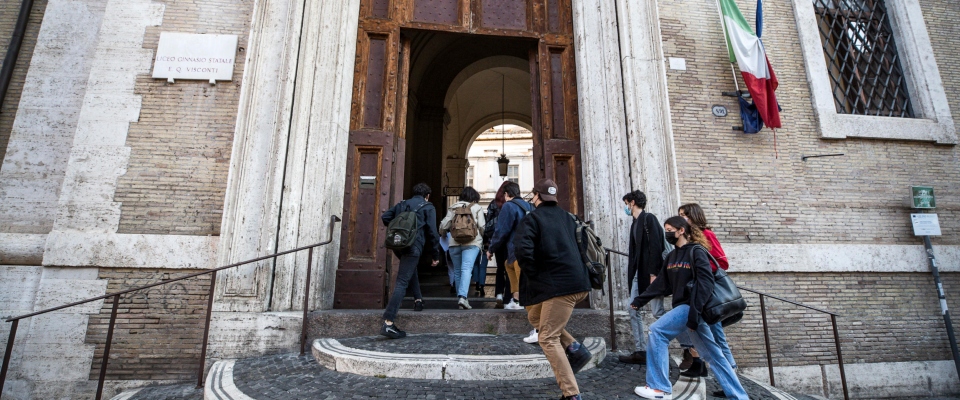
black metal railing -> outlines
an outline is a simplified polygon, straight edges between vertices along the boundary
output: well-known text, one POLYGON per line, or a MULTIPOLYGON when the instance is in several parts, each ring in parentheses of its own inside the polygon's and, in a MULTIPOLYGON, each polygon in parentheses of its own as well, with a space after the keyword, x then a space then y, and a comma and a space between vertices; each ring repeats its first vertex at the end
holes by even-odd
MULTIPOLYGON (((740 290, 757 294, 759 298, 769 378, 771 386, 776 386, 774 374, 769 331, 764 298, 767 297, 824 314, 830 315, 838 361, 842 387, 845 400, 849 399, 848 389, 847 385, 837 322, 839 314, 829 311, 817 308, 752 289, 737 286, 740 290)), ((610 314, 610 331, 612 347, 612 351, 617 351, 614 309, 612 273, 608 273, 609 300, 610 314)), ((610 254, 617 254, 625 256, 629 254, 612 249, 606 248, 605 259, 606 265, 611 265, 610 254)))
POLYGON ((6 322, 11 322, 11 327, 0 373, 0 395, 2 395, 4 385, 10 362, 19 321, 23 319, 91 302, 112 298, 113 302, 108 330, 99 375, 95 399, 100 400, 102 396, 110 352, 120 299, 123 295, 204 275, 210 275, 210 282, 202 345, 197 375, 197 388, 202 388, 204 384, 206 360, 206 355, 215 289, 217 272, 298 252, 308 250, 307 272, 304 285, 303 318, 300 340, 300 356, 305 354, 307 335, 307 321, 310 281, 312 273, 313 252, 315 248, 332 243, 334 235, 334 226, 342 220, 337 216, 331 216, 330 220, 329 237, 326 241, 232 264, 225 266, 151 284, 91 298, 68 304, 6 319, 6 322))

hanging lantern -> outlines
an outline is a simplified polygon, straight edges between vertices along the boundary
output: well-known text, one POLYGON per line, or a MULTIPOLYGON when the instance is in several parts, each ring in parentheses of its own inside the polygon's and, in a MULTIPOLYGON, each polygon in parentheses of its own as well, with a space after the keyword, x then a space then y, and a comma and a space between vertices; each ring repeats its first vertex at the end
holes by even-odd
POLYGON ((505 179, 508 175, 508 166, 510 161, 505 154, 501 154, 501 155, 497 160, 499 172, 499 175, 505 179))

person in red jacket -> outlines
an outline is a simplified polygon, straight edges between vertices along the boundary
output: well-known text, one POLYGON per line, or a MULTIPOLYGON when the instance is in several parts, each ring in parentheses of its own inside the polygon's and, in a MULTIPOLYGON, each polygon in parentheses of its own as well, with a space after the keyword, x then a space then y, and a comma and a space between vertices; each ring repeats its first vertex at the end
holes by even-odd
MULTIPOLYGON (((688 203, 679 207, 678 214, 686 220, 692 225, 700 229, 710 244, 709 254, 716 260, 716 264, 712 259, 710 262, 712 270, 714 273, 719 269, 727 270, 729 266, 728 260, 716 236, 712 231, 707 222, 704 211, 697 203, 688 203)), ((710 326, 716 341, 725 357, 735 370, 737 367, 728 343, 725 336, 721 322, 710 326)), ((693 361, 692 366, 687 370, 692 372, 687 375, 693 375, 693 372, 706 372, 705 365, 700 361, 695 349, 691 349, 690 354, 693 361)), ((713 397, 725 397, 723 391, 721 390, 713 393, 713 397)))

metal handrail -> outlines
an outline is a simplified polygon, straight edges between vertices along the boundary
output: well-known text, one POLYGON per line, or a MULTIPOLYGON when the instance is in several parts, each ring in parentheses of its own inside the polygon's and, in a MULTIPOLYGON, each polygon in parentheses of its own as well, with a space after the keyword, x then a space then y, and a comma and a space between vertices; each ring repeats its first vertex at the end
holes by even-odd
MULTIPOLYGON (((767 297, 829 315, 831 320, 834 336, 836 350, 837 354, 842 387, 845 400, 849 398, 848 389, 841 349, 838 327, 836 318, 841 314, 817 308, 752 289, 739 286, 737 286, 738 289, 756 294, 759 296, 764 337, 769 377, 771 386, 775 386, 775 381, 773 368, 772 355, 764 298, 767 297)), ((608 274, 608 283, 611 293, 609 297, 610 311, 610 327, 612 346, 612 351, 617 352, 615 324, 614 318, 612 274, 608 274)), ((610 254, 617 254, 628 257, 628 254, 613 249, 605 248, 605 260, 607 265, 610 265, 610 254)))
POLYGON ((308 250, 308 260, 306 277, 304 289, 303 318, 300 340, 300 356, 305 354, 307 331, 307 319, 310 281, 312 273, 313 249, 333 242, 335 225, 342 220, 337 216, 331 216, 329 239, 326 241, 236 263, 225 266, 155 283, 87 299, 80 301, 6 319, 5 322, 12 322, 9 337, 0 370, 0 395, 2 393, 16 335, 19 321, 23 319, 91 302, 113 298, 113 303, 95 399, 101 400, 103 389, 120 299, 122 295, 207 274, 211 275, 203 339, 199 361, 197 388, 202 388, 204 384, 204 374, 207 348, 217 272, 223 270, 237 267, 301 251, 308 250))

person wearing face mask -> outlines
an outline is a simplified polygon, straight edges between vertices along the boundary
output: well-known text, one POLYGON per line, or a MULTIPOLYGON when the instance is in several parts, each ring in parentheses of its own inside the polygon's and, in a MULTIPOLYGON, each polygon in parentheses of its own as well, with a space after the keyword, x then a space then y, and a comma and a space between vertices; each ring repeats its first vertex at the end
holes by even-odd
POLYGON ((644 399, 672 400, 672 387, 669 377, 669 342, 685 331, 693 345, 699 350, 701 355, 713 369, 715 378, 728 398, 743 400, 749 399, 732 366, 721 350, 709 326, 700 318, 700 313, 712 294, 715 281, 711 270, 708 252, 711 246, 700 230, 678 215, 665 220, 664 227, 667 240, 676 247, 666 258, 657 277, 644 292, 635 298, 630 307, 637 309, 656 297, 673 295, 673 308, 654 323, 649 328, 646 373, 646 386, 637 386, 633 392, 644 399))
MULTIPOLYGON (((624 203, 624 213, 633 218, 630 233, 628 251, 628 282, 632 282, 629 302, 643 292, 656 277, 659 272, 663 259, 664 247, 663 230, 656 216, 644 211, 647 203, 646 195, 641 191, 637 190, 626 194, 622 199, 624 203)), ((617 357, 620 362, 635 364, 646 364, 646 340, 644 336, 644 320, 641 311, 629 309, 632 332, 635 343, 635 352, 617 357)), ((651 311, 654 317, 658 318, 664 314, 663 297, 650 300, 651 311)))
MULTIPOLYGON (((704 212, 698 203, 689 203, 680 206, 678 212, 687 222, 701 230, 711 246, 709 252, 713 259, 710 264, 714 273, 719 269, 727 270, 729 265, 727 258, 717 238, 708 225, 704 212)), ((736 370, 737 366, 730 349, 721 322, 709 326, 717 343, 734 370, 736 370)), ((689 354, 691 365, 683 374, 690 377, 693 373, 700 372, 699 376, 706 376, 706 367, 699 359, 699 355, 694 348, 684 353, 684 362, 689 354)), ((725 398, 725 393, 721 390, 712 393, 713 397, 725 398)))

